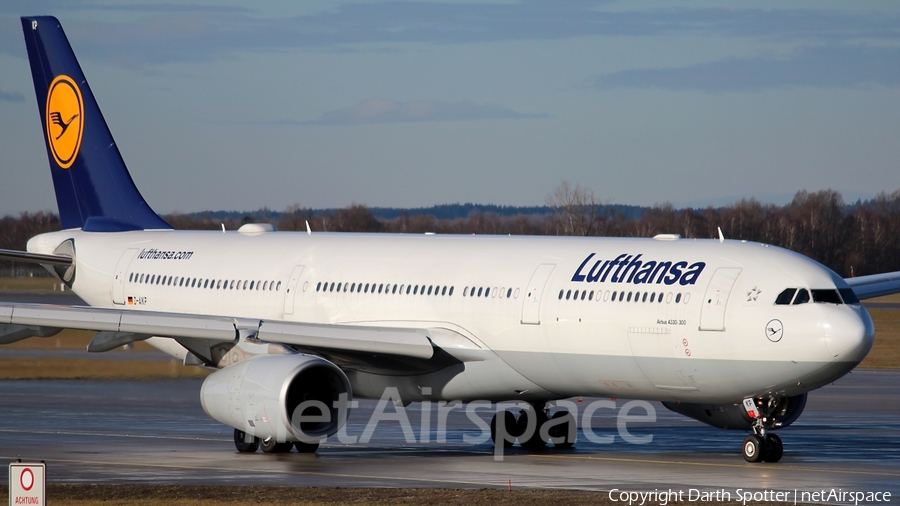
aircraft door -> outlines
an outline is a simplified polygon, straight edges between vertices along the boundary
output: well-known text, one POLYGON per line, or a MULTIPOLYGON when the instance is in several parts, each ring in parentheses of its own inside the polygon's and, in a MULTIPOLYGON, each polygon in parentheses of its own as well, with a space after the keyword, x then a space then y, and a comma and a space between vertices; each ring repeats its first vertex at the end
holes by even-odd
POLYGON ((115 269, 112 289, 113 295, 113 300, 114 304, 122 305, 125 304, 125 281, 127 270, 137 251, 137 249, 127 249, 123 254, 117 264, 115 269))
POLYGON ((287 285, 284 302, 284 313, 288 315, 294 313, 294 304, 298 282, 304 269, 304 266, 296 266, 293 270, 289 281, 287 285))
POLYGON ((521 324, 540 324, 540 306, 545 287, 550 275, 555 267, 555 264, 541 264, 537 268, 527 286, 523 303, 521 324))
POLYGON ((731 290, 741 270, 740 268, 718 268, 714 274, 708 286, 702 303, 699 330, 704 331, 721 331, 725 330, 725 315, 726 307, 731 290))

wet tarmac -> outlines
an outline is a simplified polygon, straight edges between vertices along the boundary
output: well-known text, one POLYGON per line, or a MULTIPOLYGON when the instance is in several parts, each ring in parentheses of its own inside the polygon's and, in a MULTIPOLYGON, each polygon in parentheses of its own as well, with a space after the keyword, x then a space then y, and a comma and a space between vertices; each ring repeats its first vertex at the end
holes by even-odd
MULTIPOLYGON (((810 394, 806 411, 795 424, 778 432, 785 442, 785 456, 779 464, 748 464, 739 453, 743 432, 718 430, 674 414, 654 402, 657 421, 628 423, 632 436, 653 438, 648 444, 628 444, 616 427, 616 409, 599 409, 593 419, 595 436, 612 436, 612 444, 589 441, 581 430, 574 450, 548 449, 535 452, 512 448, 497 462, 490 443, 471 444, 465 440, 483 434, 462 408, 449 412, 444 442, 435 442, 438 416, 435 405, 431 406, 427 431, 423 431, 421 403, 405 407, 415 441, 406 438, 400 421, 380 420, 370 441, 343 444, 333 436, 314 454, 238 454, 233 447, 232 430, 208 418, 199 405, 200 380, 134 381, 0 381, 0 466, 18 458, 47 461, 49 481, 70 483, 145 484, 242 484, 304 486, 481 488, 486 487, 527 487, 598 490, 682 490, 686 499, 690 489, 728 491, 734 501, 738 490, 795 490, 891 491, 896 499, 900 490, 900 372, 862 370, 810 394)), ((376 413, 376 401, 364 401, 351 413, 347 435, 361 437, 376 413)), ((481 420, 489 420, 491 410, 477 410, 481 420)), ((594 399, 585 399, 577 405, 581 413, 594 399)), ((619 399, 616 404, 620 409, 627 401, 619 399)))
MULTIPOLYGON (((423 406, 417 402, 403 409, 410 423, 406 434, 400 422, 381 419, 367 442, 341 442, 333 435, 316 454, 237 454, 232 443, 232 430, 207 417, 199 403, 200 380, 132 381, 0 381, 0 466, 17 459, 47 461, 50 482, 128 484, 241 484, 306 486, 482 488, 511 486, 587 490, 681 490, 687 500, 690 489, 727 492, 737 501, 737 490, 820 491, 891 491, 896 502, 900 488, 900 371, 859 370, 811 394, 804 414, 793 425, 778 432, 785 441, 785 456, 779 464, 745 464, 739 451, 744 432, 718 430, 673 413, 652 402, 657 421, 628 423, 631 435, 653 439, 645 444, 628 443, 616 426, 626 400, 616 400, 617 409, 599 408, 592 419, 591 441, 580 428, 578 442, 572 450, 548 448, 537 452, 512 448, 498 461, 489 442, 472 443, 471 438, 484 439, 483 431, 462 408, 448 412, 443 442, 437 442, 439 413, 433 404, 426 424, 422 423, 423 406)), ((83 304, 73 293, 0 293, 0 301, 83 304)), ((352 413, 346 433, 359 439, 373 423, 377 401, 363 400, 352 413)), ((0 357, 94 357, 79 350, 20 350, 0 348, 0 357)), ((115 359, 166 359, 166 355, 118 353, 115 359)), ((493 411, 484 407, 471 416, 487 422, 493 411)), ((577 404, 580 414, 597 399, 585 399, 577 404)), ((878 303, 877 309, 900 309, 900 303, 878 303)))

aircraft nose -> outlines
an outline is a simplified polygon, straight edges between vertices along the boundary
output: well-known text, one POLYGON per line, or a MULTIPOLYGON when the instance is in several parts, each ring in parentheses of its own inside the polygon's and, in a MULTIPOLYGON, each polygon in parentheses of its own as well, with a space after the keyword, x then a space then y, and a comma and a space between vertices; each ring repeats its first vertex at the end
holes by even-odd
POLYGON ((854 309, 847 307, 842 307, 831 314, 827 320, 825 342, 829 350, 834 356, 834 361, 845 362, 859 362, 863 360, 870 350, 874 341, 874 325, 866 310, 862 308, 854 309))

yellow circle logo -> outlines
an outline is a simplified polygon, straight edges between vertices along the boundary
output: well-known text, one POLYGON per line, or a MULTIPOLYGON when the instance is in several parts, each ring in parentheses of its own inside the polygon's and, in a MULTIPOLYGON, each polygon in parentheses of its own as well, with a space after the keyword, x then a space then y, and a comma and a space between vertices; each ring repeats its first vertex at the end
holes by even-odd
POLYGON ((59 75, 51 83, 48 91, 46 107, 46 119, 47 137, 50 149, 57 164, 64 169, 71 167, 79 151, 82 139, 83 129, 83 115, 84 107, 81 91, 73 79, 65 75, 59 75))

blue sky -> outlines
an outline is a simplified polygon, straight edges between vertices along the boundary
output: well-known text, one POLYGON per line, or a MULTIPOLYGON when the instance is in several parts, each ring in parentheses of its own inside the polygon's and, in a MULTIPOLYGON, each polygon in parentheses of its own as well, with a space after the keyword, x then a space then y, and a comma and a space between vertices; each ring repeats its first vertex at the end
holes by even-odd
POLYGON ((51 14, 60 18, 134 179, 147 200, 158 212, 303 207, 341 207, 354 203, 405 208, 459 202, 540 205, 563 179, 591 188, 601 201, 622 204, 722 204, 746 196, 782 203, 798 190, 837 189, 850 200, 900 188, 900 2, 767 2, 745 3, 573 1, 471 2, 270 2, 261 7, 250 1, 157 3, 89 1, 30 2, 11 0, 0 6, 0 215, 56 208, 18 15, 51 14))

